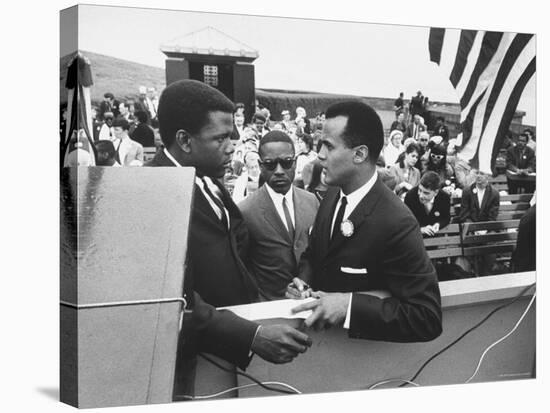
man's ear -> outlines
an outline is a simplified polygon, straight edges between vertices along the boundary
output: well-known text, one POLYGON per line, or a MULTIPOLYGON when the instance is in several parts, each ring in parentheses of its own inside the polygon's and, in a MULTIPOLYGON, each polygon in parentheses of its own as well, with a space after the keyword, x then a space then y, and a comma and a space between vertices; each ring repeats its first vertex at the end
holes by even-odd
POLYGON ((183 152, 187 153, 191 152, 191 137, 188 132, 182 129, 181 129, 176 132, 175 142, 178 146, 183 152))
POLYGON ((365 145, 359 145, 361 146, 357 146, 354 150, 354 154, 353 161, 357 163, 363 162, 368 160, 369 154, 369 150, 367 146, 365 145))

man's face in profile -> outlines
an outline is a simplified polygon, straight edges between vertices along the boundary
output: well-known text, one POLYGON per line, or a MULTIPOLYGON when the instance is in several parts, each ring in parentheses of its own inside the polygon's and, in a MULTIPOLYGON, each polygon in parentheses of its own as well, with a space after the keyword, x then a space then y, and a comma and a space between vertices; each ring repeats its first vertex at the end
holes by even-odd
POLYGON ((196 167, 198 171, 209 177, 219 178, 224 176, 226 168, 231 166, 231 160, 234 149, 230 139, 233 131, 233 114, 219 111, 214 112, 209 112, 206 124, 201 129, 197 134, 191 135, 190 145, 191 143, 191 164, 196 167))

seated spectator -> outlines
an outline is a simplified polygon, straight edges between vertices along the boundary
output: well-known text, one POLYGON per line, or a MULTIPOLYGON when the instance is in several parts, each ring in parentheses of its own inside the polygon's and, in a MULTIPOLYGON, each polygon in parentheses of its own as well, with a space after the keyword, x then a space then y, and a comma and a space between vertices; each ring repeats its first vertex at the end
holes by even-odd
POLYGON ((434 135, 437 135, 442 137, 443 141, 447 142, 449 139, 449 131, 447 126, 445 123, 445 118, 442 116, 438 116, 436 119, 436 123, 434 129, 434 135))
POLYGON ((499 193, 489 182, 489 175, 473 168, 472 175, 475 179, 474 183, 464 189, 462 195, 460 213, 458 218, 460 223, 468 222, 495 221, 498 215, 500 202, 500 197, 499 193))
POLYGON ((391 124, 390 131, 391 132, 395 130, 398 130, 404 133, 406 132, 407 128, 406 124, 404 120, 404 113, 402 112, 397 115, 397 119, 391 124))
POLYGON ((133 131, 130 135, 131 139, 139 143, 144 147, 155 147, 155 133, 152 127, 148 123, 148 117, 145 111, 136 111, 135 114, 137 126, 135 127, 133 131))
POLYGON ((253 127, 260 138, 264 136, 264 135, 268 133, 268 131, 266 127, 266 119, 265 117, 262 113, 258 112, 253 115, 252 120, 253 127))
POLYGON ((395 164, 390 167, 389 172, 395 177, 396 183, 394 191, 399 195, 401 195, 414 187, 420 182, 420 172, 414 165, 417 163, 419 150, 419 146, 414 143, 410 143, 406 148, 404 157, 395 164))
POLYGON ((244 123, 245 121, 244 114, 242 114, 240 110, 237 109, 234 114, 234 121, 235 129, 238 135, 238 139, 241 140, 244 138, 244 131, 245 127, 244 123))
POLYGON ((308 134, 312 133, 311 132, 311 127, 310 122, 307 116, 306 110, 302 107, 297 107, 296 110, 296 116, 295 121, 296 125, 299 125, 299 120, 302 119, 303 121, 302 132, 308 134))
POLYGON ((522 133, 518 139, 517 145, 508 149, 507 154, 507 173, 506 171, 509 194, 517 194, 521 188, 527 193, 533 193, 535 189, 535 181, 534 176, 529 176, 535 174, 535 152, 526 145, 528 140, 528 134, 522 133))
POLYGON ((259 155, 257 151, 249 151, 245 153, 243 158, 244 168, 239 177, 237 177, 234 183, 232 198, 236 204, 237 204, 243 200, 249 195, 258 189, 259 185, 260 172, 259 155))
POLYGON ((98 136, 98 140, 114 140, 115 138, 113 128, 114 115, 111 111, 103 113, 103 122, 99 130, 98 136))
POLYGON ((421 132, 427 132, 427 128, 423 121, 422 117, 418 114, 413 115, 413 122, 410 123, 406 129, 406 136, 408 137, 412 137, 418 140, 419 137, 421 132))
POLYGON ((99 140, 95 145, 97 153, 96 165, 100 166, 104 166, 121 167, 121 164, 116 161, 116 153, 115 148, 111 140, 99 140))
POLYGON ((415 166, 419 171, 423 172, 425 169, 431 147, 434 143, 430 144, 430 137, 428 132, 422 131, 417 138, 417 142, 419 146, 419 155, 417 163, 415 166))
POLYGON ((317 153, 313 149, 313 139, 311 136, 304 134, 296 140, 297 147, 296 154, 297 152, 296 161, 295 180, 302 180, 302 171, 305 165, 317 159, 317 153))
POLYGON ((424 174, 420 180, 419 185, 408 191, 405 197, 405 203, 416 218, 421 228, 421 233, 426 237, 433 236, 440 230, 447 226, 450 221, 450 196, 439 189, 441 184, 439 174, 429 171, 424 174))
POLYGON ((128 134, 129 128, 129 124, 127 120, 121 117, 117 117, 113 122, 113 130, 115 137, 114 143, 116 150, 116 155, 117 161, 123 166, 143 166, 143 159, 144 155, 143 146, 130 138, 128 134))
POLYGON ((528 140, 526 146, 530 148, 536 153, 536 140, 532 130, 530 129, 526 129, 522 132, 525 134, 527 134, 528 140))
POLYGON ((296 127, 295 123, 291 120, 291 116, 289 110, 284 109, 281 113, 282 117, 282 121, 281 122, 283 126, 283 130, 289 134, 294 131, 296 127))
POLYGON ((441 186, 448 194, 454 189, 452 186, 455 182, 454 170, 447 162, 446 158, 447 156, 447 150, 444 145, 435 145, 430 149, 427 162, 425 167, 424 172, 431 171, 436 173, 440 176, 441 186))
POLYGON ((403 133, 398 130, 393 130, 390 134, 388 144, 383 148, 382 153, 386 166, 388 169, 397 162, 399 155, 404 152, 404 148, 402 144, 403 137, 403 133))
POLYGON ((308 191, 314 194, 320 202, 324 197, 328 188, 324 180, 325 176, 325 170, 317 160, 306 165, 302 171, 303 175, 304 188, 308 191))
POLYGON ((453 169, 455 173, 455 181, 456 187, 461 189, 465 188, 473 183, 473 178, 471 175, 471 167, 467 161, 457 156, 456 145, 456 139, 450 139, 448 143, 447 150, 447 162, 453 169))

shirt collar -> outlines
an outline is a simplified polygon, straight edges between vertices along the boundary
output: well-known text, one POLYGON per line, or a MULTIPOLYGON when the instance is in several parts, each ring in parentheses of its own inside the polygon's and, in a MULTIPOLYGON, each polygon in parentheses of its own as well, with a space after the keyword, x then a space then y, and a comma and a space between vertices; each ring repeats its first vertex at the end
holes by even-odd
POLYGON ((289 204, 293 205, 293 194, 292 185, 285 195, 275 192, 266 182, 265 184, 266 188, 271 198, 274 203, 277 202, 281 204, 284 197, 287 201, 287 204, 289 204))
POLYGON ((344 196, 346 196, 347 204, 352 206, 354 208, 368 193, 374 185, 377 179, 378 175, 376 169, 373 176, 362 186, 351 193, 347 195, 344 194, 342 190, 340 190, 340 200, 344 196))

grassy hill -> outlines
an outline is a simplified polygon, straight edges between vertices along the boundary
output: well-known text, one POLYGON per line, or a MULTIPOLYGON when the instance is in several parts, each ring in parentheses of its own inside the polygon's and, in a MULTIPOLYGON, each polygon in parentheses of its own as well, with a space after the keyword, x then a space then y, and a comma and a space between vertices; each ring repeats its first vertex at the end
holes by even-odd
MULTIPOLYGON (((154 67, 90 52, 82 51, 82 54, 90 60, 93 79, 94 84, 91 88, 91 95, 92 101, 97 103, 103 100, 103 94, 110 91, 119 100, 135 99, 138 94, 138 89, 140 85, 148 87, 154 87, 160 92, 165 86, 165 72, 163 68, 154 67)), ((65 82, 67 70, 67 65, 73 55, 67 55, 60 59, 60 102, 64 104, 67 100, 67 93, 65 87, 65 82)))

